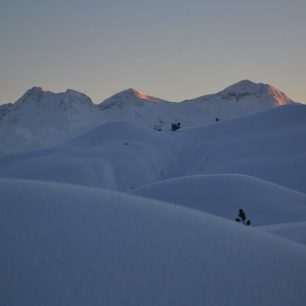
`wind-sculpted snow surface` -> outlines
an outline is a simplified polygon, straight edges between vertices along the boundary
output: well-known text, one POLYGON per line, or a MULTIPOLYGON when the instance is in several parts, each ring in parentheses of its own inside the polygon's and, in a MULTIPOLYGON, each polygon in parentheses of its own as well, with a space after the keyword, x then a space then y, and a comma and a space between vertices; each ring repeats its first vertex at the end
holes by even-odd
POLYGON ((151 129, 128 122, 111 122, 99 127, 92 131, 70 141, 64 145, 48 149, 8 155, 0 158, 2 167, 0 176, 73 183, 78 184, 124 191, 155 181, 174 174, 178 161, 174 155, 175 144, 169 137, 151 129))
POLYGON ((205 175, 189 176, 163 181, 139 188, 130 193, 145 197, 176 204, 186 207, 195 209, 234 220, 240 208, 244 209, 251 220, 252 225, 272 224, 306 220, 306 195, 253 177, 243 175, 223 174, 213 174, 211 175, 205 175))
POLYGON ((304 217, 304 221, 298 222, 293 222, 281 224, 270 225, 259 227, 262 229, 266 231, 286 238, 293 241, 306 245, 306 222, 304 217))
POLYGON ((246 174, 272 182, 282 186, 306 193, 306 120, 306 106, 298 105, 288 105, 225 122, 218 122, 209 126, 181 129, 175 132, 169 131, 160 132, 129 122, 113 122, 105 124, 60 146, 47 149, 8 155, 0 157, 0 177, 8 177, 65 182, 125 191, 161 180, 183 176, 224 173, 246 174))
POLYGON ((306 248, 276 236, 201 212, 165 203, 123 194, 70 185, 14 180, 0 180, 0 239, 1 243, 0 262, 0 304, 14 306, 26 305, 37 306, 99 305, 118 306, 146 305, 151 306, 187 305, 234 306, 239 305, 260 306, 303 306, 306 302, 306 248))
POLYGON ((261 112, 248 116, 225 122, 219 122, 211 126, 187 129, 181 134, 187 142, 189 138, 194 140, 191 145, 185 146, 184 151, 182 153, 189 162, 184 162, 186 168, 182 171, 182 175, 226 173, 246 174, 267 180, 283 186, 297 190, 306 193, 306 137, 306 106, 302 105, 288 105, 273 109, 261 112))

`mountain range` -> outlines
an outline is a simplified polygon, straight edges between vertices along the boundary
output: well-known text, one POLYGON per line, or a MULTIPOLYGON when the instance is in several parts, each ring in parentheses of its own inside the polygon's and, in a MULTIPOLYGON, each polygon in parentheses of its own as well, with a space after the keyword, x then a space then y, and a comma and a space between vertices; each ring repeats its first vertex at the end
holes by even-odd
POLYGON ((234 306, 238 305, 259 306, 306 306, 306 105, 293 102, 280 91, 268 85, 242 81, 216 94, 174 103, 146 95, 135 89, 123 91, 96 105, 84 94, 71 90, 57 94, 35 87, 28 91, 15 103, 1 106, 0 143, 4 154, 0 156, 0 305, 62 306, 123 306, 145 305, 150 306, 204 306, 234 306), (170 123, 181 122, 181 128, 175 131, 170 128, 170 123))
POLYGON ((183 127, 187 127, 212 124, 216 121, 231 119, 294 102, 281 91, 267 84, 255 83, 245 79, 215 94, 206 95, 177 103, 168 101, 147 95, 135 89, 128 89, 118 93, 98 104, 94 104, 90 98, 84 94, 70 89, 61 93, 46 91, 39 87, 34 87, 25 92, 23 96, 14 103, 0 105, 0 153, 8 153, 49 146, 60 143, 70 138, 84 133, 101 124, 112 121, 126 121, 138 123, 145 126, 159 130, 169 129, 170 124, 174 122, 181 122, 183 127))

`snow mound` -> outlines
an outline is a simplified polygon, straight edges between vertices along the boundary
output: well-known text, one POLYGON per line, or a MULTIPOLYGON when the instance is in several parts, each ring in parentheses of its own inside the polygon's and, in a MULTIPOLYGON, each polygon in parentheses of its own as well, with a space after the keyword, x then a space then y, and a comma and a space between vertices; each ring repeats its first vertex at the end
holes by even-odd
POLYGON ((18 153, 0 157, 1 171, 0 176, 49 181, 63 182, 126 191, 141 185, 150 183, 165 177, 175 169, 177 161, 173 156, 173 148, 171 139, 161 133, 130 122, 112 122, 101 126, 60 146, 47 149, 18 153))
POLYGON ((269 225, 260 227, 260 229, 262 229, 270 233, 272 233, 296 242, 302 244, 306 245, 306 221, 302 221, 300 222, 294 222, 282 224, 269 225))
POLYGON ((210 126, 186 129, 180 136, 190 145, 185 147, 182 158, 191 162, 185 162, 186 168, 182 171, 183 175, 225 173, 245 174, 257 177, 293 189, 306 193, 306 148, 306 105, 292 104, 283 106, 251 115, 224 122, 219 122, 210 126), (194 140, 191 145, 191 139, 194 140))
POLYGON ((1 207, 0 222, 1 226, 0 237, 2 249, 0 253, 0 281, 1 285, 0 304, 13 306, 90 305, 126 306, 143 305, 151 306, 188 305, 234 306, 242 304, 253 306, 288 305, 301 306, 306 304, 305 282, 306 248, 275 236, 203 213, 156 201, 93 189, 56 184, 13 180, 0 180, 1 207))
POLYGON ((298 105, 288 105, 229 121, 216 123, 209 126, 189 128, 183 128, 176 132, 168 131, 159 132, 130 122, 114 122, 105 124, 62 145, 47 149, 8 155, 0 157, 0 177, 8 177, 65 182, 125 191, 161 180, 182 176, 229 173, 250 175, 262 179, 296 190, 306 193, 306 137, 306 106, 298 105))
POLYGON ((146 142, 147 138, 148 140, 157 142, 160 137, 159 133, 156 131, 140 125, 130 122, 120 121, 112 122, 106 123, 86 133, 67 142, 68 145, 73 145, 84 146, 102 144, 106 142, 114 142, 118 141, 125 142, 141 141, 146 142))
POLYGON ((253 225, 259 225, 306 220, 306 195, 256 178, 244 175, 222 174, 215 175, 203 175, 182 177, 159 182, 139 188, 130 193, 144 197, 176 204, 206 212, 233 220, 235 219, 240 208, 244 209, 250 219, 253 225))

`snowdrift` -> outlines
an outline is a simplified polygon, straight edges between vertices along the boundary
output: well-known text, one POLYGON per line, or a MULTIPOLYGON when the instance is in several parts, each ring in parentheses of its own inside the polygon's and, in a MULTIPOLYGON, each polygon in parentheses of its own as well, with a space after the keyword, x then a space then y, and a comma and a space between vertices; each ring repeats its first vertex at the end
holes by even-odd
POLYGON ((257 113, 256 114, 204 127, 186 129, 182 135, 186 144, 182 153, 181 158, 186 168, 182 170, 182 175, 225 173, 245 174, 266 180, 290 188, 306 193, 306 144, 306 105, 287 105, 277 108, 257 113))
POLYGON ((0 176, 62 182, 126 191, 142 185, 150 183, 162 178, 175 169, 177 161, 173 156, 175 146, 171 146, 171 139, 154 130, 133 123, 123 122, 113 122, 105 124, 94 130, 70 141, 66 144, 48 149, 18 153, 0 157, 1 172, 0 176))
POLYGON ((126 306, 143 305, 151 306, 188 305, 234 306, 242 304, 258 306, 285 305, 301 306, 306 304, 306 248, 276 236, 198 211, 138 197, 77 186, 29 181, 0 180, 1 209, 0 218, 0 240, 2 249, 0 253, 0 304, 13 306, 26 305, 36 306, 71 305, 77 306, 90 305, 126 306))
POLYGON ((280 223, 306 220, 306 195, 250 176, 233 174, 214 174, 210 175, 202 175, 182 177, 163 181, 139 188, 131 192, 132 194, 139 195, 143 197, 155 199, 195 209, 234 220, 240 208, 244 209, 250 219, 253 225, 273 224, 280 223))
POLYGON ((0 157, 0 177, 20 178, 64 182, 125 191, 161 180, 183 176, 224 173, 245 174, 269 181, 292 189, 306 193, 306 120, 306 106, 298 105, 287 105, 241 118, 225 122, 218 122, 212 125, 204 127, 184 128, 176 132, 168 131, 159 132, 130 122, 112 122, 103 125, 62 145, 47 149, 20 153, 0 157))
POLYGON ((299 222, 295 222, 280 224, 270 225, 259 227, 262 229, 266 231, 286 238, 296 242, 299 243, 306 245, 306 221, 303 221, 299 222))

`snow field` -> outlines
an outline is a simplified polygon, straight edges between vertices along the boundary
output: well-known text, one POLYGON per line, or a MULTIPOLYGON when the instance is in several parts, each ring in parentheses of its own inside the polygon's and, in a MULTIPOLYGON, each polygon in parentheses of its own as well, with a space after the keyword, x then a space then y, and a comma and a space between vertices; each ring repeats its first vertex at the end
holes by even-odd
POLYGON ((235 305, 239 304, 258 305, 305 305, 306 299, 305 284, 306 248, 258 230, 201 212, 165 203, 119 193, 84 187, 53 183, 2 179, 0 183, 1 206, 0 221, 0 235, 2 250, 0 254, 0 280, 1 286, 0 305, 67 305, 128 305, 168 306, 173 305, 235 305))

